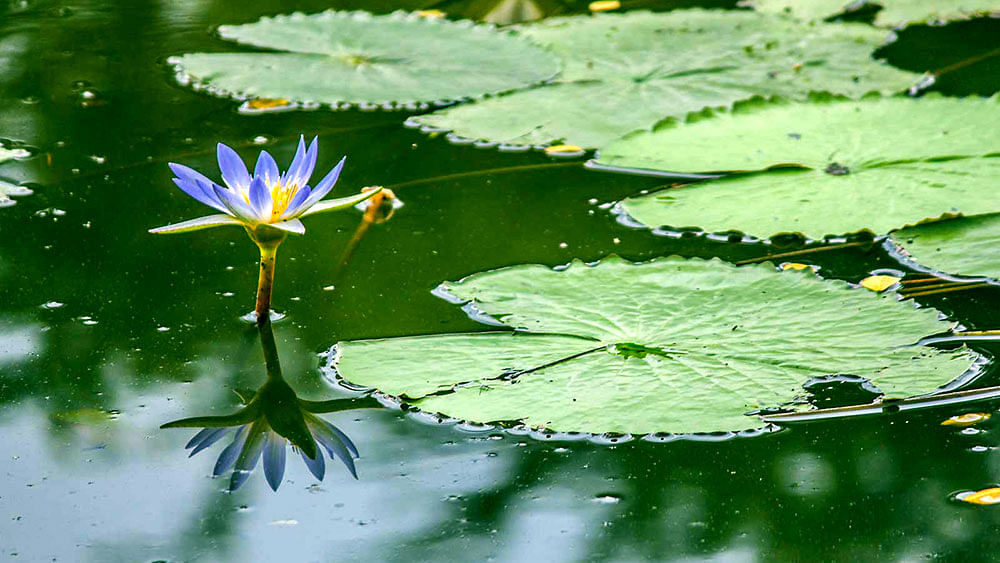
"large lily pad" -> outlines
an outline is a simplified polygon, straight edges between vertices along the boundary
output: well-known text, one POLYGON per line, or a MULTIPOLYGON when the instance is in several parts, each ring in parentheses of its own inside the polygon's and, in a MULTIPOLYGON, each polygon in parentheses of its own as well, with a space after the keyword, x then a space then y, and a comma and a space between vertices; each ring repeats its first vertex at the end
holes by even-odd
POLYGON ((856 97, 872 91, 896 92, 912 84, 920 77, 871 59, 871 51, 887 38, 885 32, 859 24, 813 24, 751 12, 691 10, 662 13, 637 12, 556 18, 524 27, 520 34, 547 47, 562 59, 564 68, 557 82, 412 118, 411 124, 452 131, 459 136, 511 144, 546 144, 559 141, 587 147, 600 147, 634 129, 648 128, 666 116, 682 116, 706 107, 724 107, 757 94, 803 98, 810 90, 825 90, 856 97))
POLYGON ((931 270, 963 276, 986 277, 1000 280, 1000 253, 996 252, 1000 237, 1000 214, 991 214, 930 223, 900 230, 891 236, 891 240, 902 252, 907 259, 931 270))
POLYGON ((712 232, 735 230, 762 237, 793 231, 815 239, 865 230, 881 233, 949 215, 1000 212, 1000 114, 998 98, 922 98, 890 97, 856 101, 831 99, 802 103, 750 103, 728 112, 687 124, 669 123, 653 131, 632 135, 600 152, 599 164, 682 172, 782 170, 733 176, 667 190, 627 200, 624 209, 637 220, 651 226, 696 227, 712 232))
POLYGON ((377 17, 364 12, 329 11, 312 15, 296 14, 264 18, 252 24, 219 27, 221 36, 244 45, 271 49, 276 52, 196 53, 171 58, 183 80, 191 80, 217 94, 245 98, 278 98, 301 102, 393 105, 455 100, 521 88, 549 79, 559 70, 556 59, 535 45, 492 27, 419 16, 402 12, 377 17))
POLYGON ((996 0, 877 0, 866 3, 847 0, 753 0, 751 4, 758 10, 763 12, 782 13, 805 19, 819 20, 847 13, 867 4, 881 6, 874 21, 878 25, 895 25, 931 21, 943 21, 964 19, 1000 11, 1000 3, 996 0))
POLYGON ((905 396, 931 392, 969 370, 977 356, 965 349, 945 351, 912 345, 922 337, 951 328, 935 311, 800 272, 779 272, 769 265, 738 267, 715 260, 669 258, 636 265, 612 256, 595 267, 576 262, 560 272, 538 265, 519 266, 475 275, 459 282, 444 284, 443 289, 516 331, 410 337, 338 343, 335 367, 343 379, 400 397, 425 410, 477 422, 516 421, 560 431, 651 433, 733 431, 763 426, 758 418, 744 414, 754 409, 780 406, 804 394, 802 384, 812 378, 845 373, 866 378, 890 396, 905 396))

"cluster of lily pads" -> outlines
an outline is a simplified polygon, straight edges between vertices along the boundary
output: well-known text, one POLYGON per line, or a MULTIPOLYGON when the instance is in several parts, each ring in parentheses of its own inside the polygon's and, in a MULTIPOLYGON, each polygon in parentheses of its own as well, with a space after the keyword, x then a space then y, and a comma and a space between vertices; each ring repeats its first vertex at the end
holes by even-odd
MULTIPOLYGON (((884 0, 873 25, 829 20, 856 8, 839 0, 756 0, 744 11, 689 9, 666 13, 634 12, 556 18, 504 29, 401 12, 380 16, 355 11, 279 16, 218 30, 222 38, 269 52, 192 53, 172 58, 179 80, 217 95, 237 97, 254 110, 329 107, 420 111, 406 125, 487 146, 539 148, 568 144, 595 151, 590 167, 707 179, 624 200, 620 209, 642 224, 673 231, 736 232, 759 240, 790 232, 815 240, 866 231, 882 236, 899 256, 951 273, 997 277, 1000 267, 985 250, 1000 232, 1000 207, 993 196, 1000 173, 1000 99, 915 96, 933 77, 901 70, 873 58, 873 51, 891 37, 883 26, 975 16, 1000 8, 989 0, 922 1, 884 0)), ((683 433, 752 430, 763 424, 749 413, 810 408, 801 400, 805 381, 851 376, 892 397, 916 396, 962 385, 979 373, 984 357, 964 347, 946 351, 921 344, 924 337, 957 329, 935 310, 804 271, 672 257, 636 265, 611 256, 598 264, 575 263, 561 270, 526 265, 478 274, 439 289, 494 326, 487 332, 341 342, 332 349, 330 367, 345 382, 377 389, 420 409, 470 421, 594 433, 683 433)))

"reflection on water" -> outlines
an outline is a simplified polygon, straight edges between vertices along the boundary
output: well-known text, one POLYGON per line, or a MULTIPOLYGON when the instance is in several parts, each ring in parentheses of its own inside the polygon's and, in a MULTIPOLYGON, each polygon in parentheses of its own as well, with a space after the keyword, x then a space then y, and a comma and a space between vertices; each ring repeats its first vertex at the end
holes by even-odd
POLYGON ((161 428, 203 427, 185 446, 193 456, 232 434, 232 442, 221 451, 212 474, 217 477, 233 469, 229 490, 234 492, 243 485, 262 458, 265 477, 272 490, 277 491, 284 477, 287 445, 299 453, 312 474, 321 482, 325 474, 324 449, 331 460, 340 459, 354 477, 358 477, 354 462, 359 455, 358 449, 348 436, 335 426, 317 415, 324 413, 379 406, 378 402, 370 398, 337 399, 326 401, 299 400, 294 390, 283 377, 270 320, 262 316, 258 328, 266 367, 266 380, 255 393, 238 394, 245 404, 244 408, 230 415, 193 417, 166 423, 161 428))

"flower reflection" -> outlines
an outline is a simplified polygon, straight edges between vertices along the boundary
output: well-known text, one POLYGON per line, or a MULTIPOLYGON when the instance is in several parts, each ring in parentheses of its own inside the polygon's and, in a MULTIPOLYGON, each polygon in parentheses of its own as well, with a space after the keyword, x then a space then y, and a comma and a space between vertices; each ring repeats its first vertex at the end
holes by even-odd
POLYGON ((231 435, 233 440, 221 451, 212 473, 217 477, 233 469, 229 489, 233 492, 243 485, 262 458, 265 477, 271 488, 277 492, 285 471, 287 446, 298 452, 312 474, 321 481, 325 475, 324 449, 330 460, 339 459, 354 477, 358 478, 354 460, 359 457, 358 450, 350 438, 335 426, 317 415, 336 411, 377 407, 378 403, 369 397, 318 401, 300 400, 282 376, 270 322, 265 320, 258 324, 267 370, 267 381, 248 399, 244 397, 245 407, 232 415, 187 418, 165 424, 160 428, 203 427, 185 446, 193 456, 231 435))

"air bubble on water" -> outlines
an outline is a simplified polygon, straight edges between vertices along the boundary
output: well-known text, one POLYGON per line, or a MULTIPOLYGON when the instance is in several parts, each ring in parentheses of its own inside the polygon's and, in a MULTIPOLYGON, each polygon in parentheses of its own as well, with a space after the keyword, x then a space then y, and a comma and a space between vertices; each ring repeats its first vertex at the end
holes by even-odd
POLYGON ((166 332, 170 331, 170 327, 165 326, 161 326, 156 329, 159 332, 166 332))
POLYGON ((618 244, 622 243, 621 242, 620 238, 616 237, 614 238, 613 239, 613 243, 617 245, 618 244))
POLYGON ((227 271, 233 271, 234 269, 234 267, 232 266, 226 266, 225 269, 227 271))
POLYGON ((43 304, 41 308, 50 309, 55 309, 63 307, 65 304, 57 301, 49 301, 43 304))
POLYGON ((332 291, 336 288, 335 287, 334 285, 327 285, 329 286, 324 286, 322 289, 325 291, 332 291))
POLYGON ((962 434, 965 435, 976 435, 982 433, 983 431, 979 429, 970 427, 969 428, 965 428, 959 432, 962 434))
POLYGON ((230 297, 234 296, 234 293, 232 292, 227 292, 229 291, 221 293, 221 295, 224 297, 230 297))
POLYGON ((622 501, 622 496, 616 493, 603 493, 595 496, 592 500, 595 502, 602 504, 616 504, 622 501))
POLYGON ((588 201, 588 203, 592 205, 596 205, 597 204, 599 200, 596 198, 590 198, 588 201))
POLYGON ((560 244, 559 242, 559 247, 563 249, 568 248, 568 244, 565 242, 561 242, 560 244))
POLYGON ((882 275, 894 277, 901 278, 905 277, 906 273, 900 270, 889 268, 878 268, 880 269, 871 270, 869 275, 882 275))
POLYGON ((258 135, 252 139, 252 142, 257 145, 261 145, 266 144, 270 142, 270 138, 266 136, 262 135, 258 135))
MULTIPOLYGON (((241 321, 250 324, 257 324, 257 316, 256 311, 252 311, 239 317, 241 321)), ((287 315, 270 309, 269 314, 271 322, 275 323, 286 318, 287 315)))
POLYGON ((978 445, 979 446, 974 446, 970 448, 970 451, 977 453, 979 453, 986 452, 990 450, 990 448, 986 446, 978 445))
POLYGON ((106 162, 106 158, 102 156, 96 155, 92 155, 88 157, 94 162, 98 164, 103 164, 106 162))
POLYGON ((88 229, 92 226, 90 221, 88 221, 83 223, 80 225, 84 228, 88 228, 88 229))

